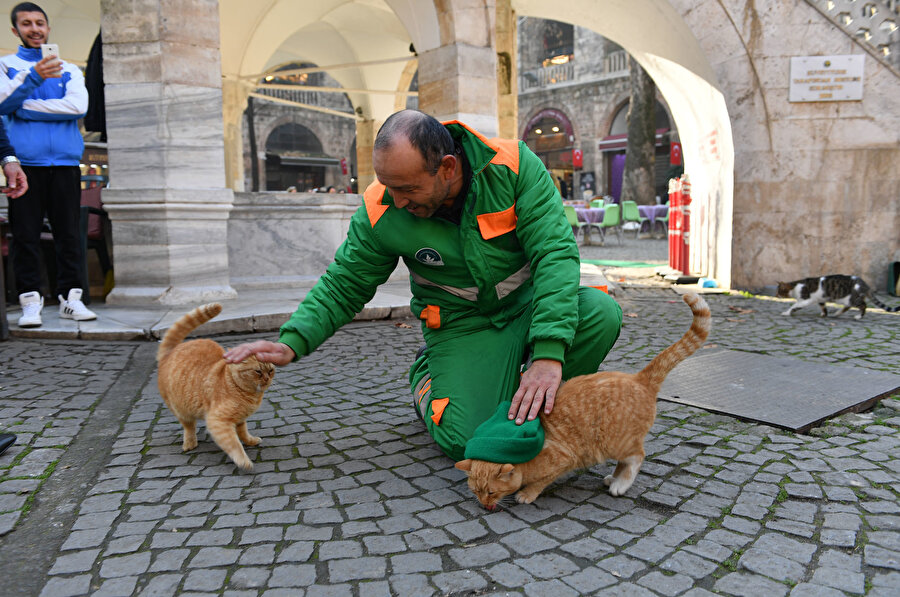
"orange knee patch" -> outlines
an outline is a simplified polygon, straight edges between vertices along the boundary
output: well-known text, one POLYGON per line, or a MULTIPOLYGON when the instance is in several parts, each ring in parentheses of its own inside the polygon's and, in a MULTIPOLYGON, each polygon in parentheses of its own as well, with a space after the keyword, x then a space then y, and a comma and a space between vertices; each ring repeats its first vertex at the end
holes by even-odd
POLYGON ((433 412, 431 418, 435 425, 439 425, 444 411, 449 402, 449 397, 438 399, 432 401, 431 405, 433 412))

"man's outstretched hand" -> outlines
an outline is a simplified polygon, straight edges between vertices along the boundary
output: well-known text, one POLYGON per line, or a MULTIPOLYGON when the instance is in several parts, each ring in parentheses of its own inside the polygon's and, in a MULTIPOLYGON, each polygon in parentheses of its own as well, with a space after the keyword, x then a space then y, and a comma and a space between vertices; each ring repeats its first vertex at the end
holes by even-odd
POLYGON ((509 419, 515 418, 516 425, 520 425, 526 420, 532 420, 538 416, 543 405, 545 414, 549 414, 552 410, 555 401, 556 393, 561 383, 562 375, 562 363, 549 359, 538 359, 523 373, 518 390, 514 395, 508 415, 509 419))
POLYGON ((225 352, 224 359, 230 363, 240 363, 251 355, 255 355, 260 362, 268 362, 280 366, 286 365, 292 362, 295 358, 295 354, 293 350, 285 344, 262 340, 243 344, 234 347, 225 352))

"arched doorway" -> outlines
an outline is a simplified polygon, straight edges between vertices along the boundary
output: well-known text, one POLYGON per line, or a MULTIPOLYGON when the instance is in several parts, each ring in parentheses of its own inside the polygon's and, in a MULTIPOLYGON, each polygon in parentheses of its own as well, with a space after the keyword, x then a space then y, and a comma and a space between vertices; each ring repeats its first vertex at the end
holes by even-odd
POLYGON ((565 200, 572 197, 571 191, 573 183, 573 151, 575 136, 573 127, 569 118, 560 110, 549 108, 540 111, 527 122, 521 137, 542 161, 559 185, 561 194, 565 200))
POLYGON ((266 141, 266 190, 284 190, 294 186, 297 191, 306 191, 325 185, 325 167, 339 165, 339 160, 323 154, 321 141, 306 127, 296 123, 286 123, 275 128, 266 141))
MULTIPOLYGON (((669 108, 680 135, 684 162, 693 186, 692 235, 691 269, 715 278, 723 286, 731 286, 733 201, 734 197, 734 148, 731 123, 725 99, 712 64, 684 19, 685 12, 679 2, 639 0, 627 3, 615 3, 607 10, 599 11, 591 0, 574 0, 564 3, 548 0, 513 0, 513 7, 518 15, 559 21, 590 29, 616 43, 633 56, 652 78, 669 108)), ((575 48, 575 69, 578 61, 578 48, 575 48)))
MULTIPOLYGON (((607 135, 598 142, 600 149, 604 156, 608 192, 616 201, 620 199, 628 135, 627 115, 630 103, 626 101, 615 112, 607 135)), ((656 195, 664 202, 669 178, 673 176, 673 170, 670 166, 670 144, 677 139, 677 132, 673 128, 665 108, 657 100, 655 114, 656 122, 655 159, 654 163, 656 195)))

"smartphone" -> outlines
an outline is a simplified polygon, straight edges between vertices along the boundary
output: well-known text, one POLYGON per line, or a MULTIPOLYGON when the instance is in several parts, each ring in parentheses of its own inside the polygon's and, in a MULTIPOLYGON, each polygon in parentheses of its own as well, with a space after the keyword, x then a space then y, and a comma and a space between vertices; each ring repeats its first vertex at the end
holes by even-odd
POLYGON ((46 58, 48 56, 52 56, 59 57, 59 49, 58 44, 41 44, 41 48, 42 58, 46 58))

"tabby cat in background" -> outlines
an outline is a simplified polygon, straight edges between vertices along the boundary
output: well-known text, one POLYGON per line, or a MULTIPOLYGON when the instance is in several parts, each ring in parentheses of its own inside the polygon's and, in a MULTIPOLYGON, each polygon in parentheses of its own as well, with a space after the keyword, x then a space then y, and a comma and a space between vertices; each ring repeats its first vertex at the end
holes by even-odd
POLYGON ((782 298, 794 298, 797 302, 790 306, 782 315, 790 316, 795 311, 812 304, 818 303, 822 317, 828 317, 826 302, 833 302, 843 305, 842 309, 833 315, 838 317, 852 307, 858 308, 860 312, 853 317, 860 320, 865 314, 867 305, 865 299, 869 298, 877 306, 889 312, 894 312, 900 310, 900 305, 890 308, 876 298, 873 292, 865 281, 856 276, 840 275, 827 275, 819 277, 802 279, 790 282, 778 282, 777 297, 782 298))
POLYGON ((199 307, 178 319, 165 334, 157 352, 159 391, 165 403, 183 426, 183 451, 197 447, 196 420, 204 419, 208 431, 217 445, 242 469, 249 470, 253 467, 242 445, 258 445, 261 439, 248 434, 246 419, 259 408, 264 392, 273 380, 275 368, 271 363, 260 363, 254 355, 240 363, 230 364, 223 359, 224 349, 213 340, 199 339, 183 342, 189 333, 221 312, 222 308, 217 302, 199 307))
POLYGON ((621 496, 631 487, 644 459, 644 438, 655 421, 657 393, 666 376, 677 364, 696 351, 708 338, 711 322, 710 310, 706 302, 697 294, 687 294, 682 298, 691 308, 693 315, 692 325, 682 338, 659 354, 641 371, 635 374, 619 372, 602 372, 570 378, 560 387, 552 412, 540 415, 545 434, 543 449, 535 458, 522 464, 496 463, 472 459, 457 462, 455 467, 468 473, 468 485, 482 505, 492 511, 503 498, 517 491, 516 500, 520 503, 532 503, 549 484, 565 472, 604 463, 608 459, 615 459, 617 463, 614 473, 603 479, 613 496, 621 496))

